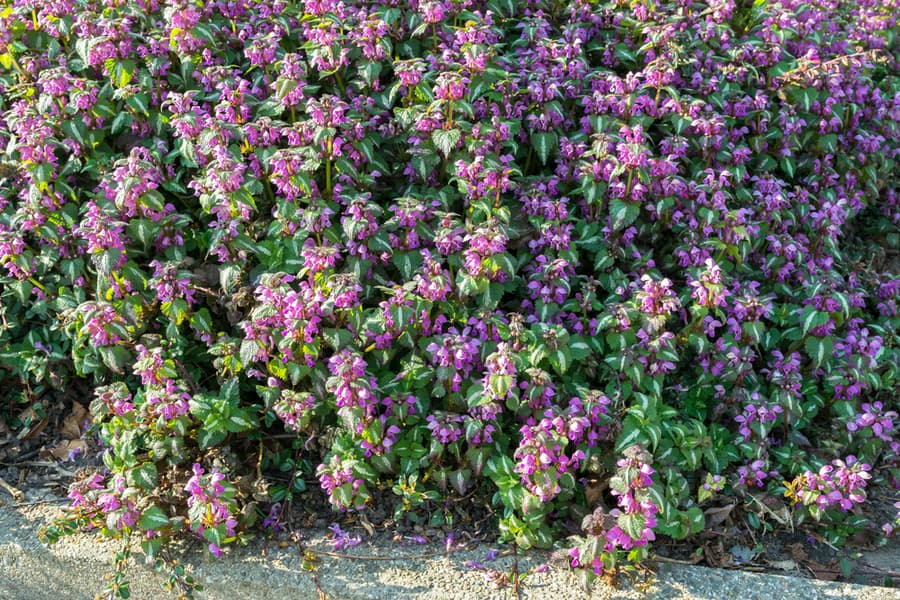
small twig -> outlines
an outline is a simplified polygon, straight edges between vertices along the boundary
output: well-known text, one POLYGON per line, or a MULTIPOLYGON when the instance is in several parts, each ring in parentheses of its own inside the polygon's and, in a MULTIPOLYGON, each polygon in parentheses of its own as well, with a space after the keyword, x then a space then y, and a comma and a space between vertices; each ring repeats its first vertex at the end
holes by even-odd
POLYGON ((514 575, 514 579, 513 583, 514 587, 514 593, 517 600, 520 598, 520 575, 518 559, 518 547, 514 539, 512 543, 513 548, 514 564, 513 570, 514 575))
POLYGON ((33 457, 37 455, 42 449, 38 448, 25 453, 21 454, 16 457, 16 462, 9 463, 7 462, 0 462, 0 465, 7 466, 19 466, 24 461, 33 457))
POLYGON ((664 563, 676 564, 685 565, 696 565, 700 560, 686 560, 676 559, 668 557, 656 555, 653 555, 649 558, 653 561, 664 563))
POLYGON ((466 550, 473 546, 477 546, 481 541, 477 541, 473 543, 469 543, 447 550, 416 554, 408 554, 397 556, 359 555, 341 553, 318 549, 317 547, 307 546, 309 550, 315 553, 336 558, 359 560, 380 561, 417 560, 450 554, 466 550))
POLYGON ((45 499, 37 500, 26 502, 20 502, 16 505, 21 506, 34 506, 41 505, 64 506, 68 506, 71 502, 65 498, 60 497, 53 499, 45 499))
MULTIPOLYGON (((307 557, 310 552, 315 552, 308 549, 302 541, 299 534, 296 532, 292 532, 297 549, 300 556, 301 562, 307 557)), ((317 591, 317 593, 319 600, 327 600, 327 596, 322 588, 318 576, 313 567, 309 571, 317 591)))
POLYGON ((53 461, 49 461, 41 460, 37 461, 29 460, 20 460, 12 463, 0 462, 0 465, 14 467, 54 467, 58 465, 58 463, 53 461))
POLYGON ((22 491, 7 483, 4 479, 0 478, 0 488, 3 488, 6 492, 10 494, 16 502, 20 502, 24 499, 25 495, 22 491))
POLYGON ((175 360, 176 366, 179 372, 187 383, 194 395, 200 393, 200 389, 195 380, 187 370, 185 366, 179 361, 175 360))

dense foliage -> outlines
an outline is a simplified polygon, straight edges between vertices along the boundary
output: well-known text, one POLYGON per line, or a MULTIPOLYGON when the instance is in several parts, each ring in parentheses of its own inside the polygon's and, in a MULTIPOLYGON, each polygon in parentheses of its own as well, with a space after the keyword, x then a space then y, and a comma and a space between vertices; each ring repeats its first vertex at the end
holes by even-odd
MULTIPOLYGON (((684 538, 705 529, 704 509, 723 493, 753 503, 785 496, 792 523, 815 519, 836 541, 868 524, 858 511, 872 485, 900 486, 897 383, 900 371, 897 257, 900 233, 900 44, 897 5, 889 0, 604 2, 247 0, 3 0, 0 11, 0 142, 6 148, 0 173, 0 364, 11 381, 59 385, 72 375, 93 377, 99 386, 91 408, 106 470, 73 488, 78 525, 92 524, 111 534, 140 532, 151 555, 171 536, 190 529, 215 552, 239 538, 265 506, 291 500, 315 479, 338 511, 364 510, 383 492, 396 494, 396 515, 439 523, 463 495, 493 499, 503 537, 523 547, 552 545, 555 524, 584 517, 585 539, 569 553, 588 578, 626 557, 640 559, 656 535, 684 538)), ((748 507, 749 526, 766 526, 748 507)))

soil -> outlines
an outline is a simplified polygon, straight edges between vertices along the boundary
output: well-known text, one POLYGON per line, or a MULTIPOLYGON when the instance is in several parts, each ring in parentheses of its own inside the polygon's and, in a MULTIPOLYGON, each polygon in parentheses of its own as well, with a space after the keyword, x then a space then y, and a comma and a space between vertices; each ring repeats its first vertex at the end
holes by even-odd
POLYGON ((27 492, 30 499, 53 499, 66 494, 70 482, 80 477, 84 470, 100 465, 96 445, 84 436, 90 424, 86 398, 91 398, 90 389, 85 382, 75 381, 63 391, 41 388, 34 390, 16 386, 2 390, 3 404, 0 408, 0 493, 0 499, 8 495, 18 500, 27 492))

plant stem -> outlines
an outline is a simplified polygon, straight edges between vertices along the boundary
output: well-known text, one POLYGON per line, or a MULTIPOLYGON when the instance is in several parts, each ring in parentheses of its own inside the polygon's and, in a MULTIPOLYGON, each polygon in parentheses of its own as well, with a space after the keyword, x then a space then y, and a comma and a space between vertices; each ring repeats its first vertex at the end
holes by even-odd
POLYGON ((42 284, 33 277, 29 277, 28 280, 31 283, 36 287, 40 289, 43 293, 48 294, 49 294, 49 290, 42 284))
POLYGON ((333 191, 332 182, 332 164, 333 142, 333 138, 329 136, 326 140, 325 156, 326 154, 325 192, 324 197, 326 202, 333 200, 332 195, 333 191))

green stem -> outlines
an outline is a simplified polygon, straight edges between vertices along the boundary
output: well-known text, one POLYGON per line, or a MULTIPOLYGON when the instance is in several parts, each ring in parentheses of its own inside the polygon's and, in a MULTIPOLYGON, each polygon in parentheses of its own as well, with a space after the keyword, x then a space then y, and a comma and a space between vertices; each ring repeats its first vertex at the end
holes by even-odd
POLYGON ((269 200, 270 200, 274 205, 276 201, 275 196, 270 179, 268 175, 266 175, 263 180, 269 200))
POLYGON ((16 70, 23 79, 27 79, 27 75, 21 67, 15 57, 11 49, 8 52, 8 56, 9 56, 12 64, 16 70))
POLYGON ((33 277, 29 277, 28 279, 30 283, 31 283, 36 287, 40 289, 43 293, 48 294, 49 294, 49 290, 42 284, 33 277))
POLYGON ((332 145, 332 139, 328 137, 327 144, 326 176, 326 201, 332 201, 332 158, 331 158, 333 146, 332 145))

